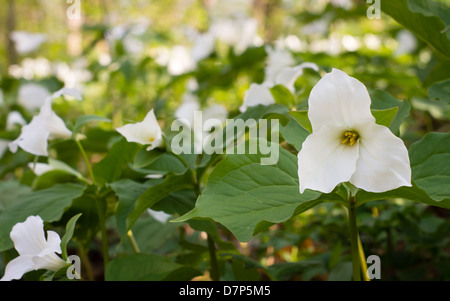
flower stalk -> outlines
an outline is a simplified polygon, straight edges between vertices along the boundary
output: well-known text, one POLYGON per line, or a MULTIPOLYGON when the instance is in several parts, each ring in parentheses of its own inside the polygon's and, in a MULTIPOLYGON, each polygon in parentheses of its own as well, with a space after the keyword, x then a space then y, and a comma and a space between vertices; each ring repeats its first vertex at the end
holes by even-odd
POLYGON ((353 281, 361 281, 361 273, 360 258, 359 237, 357 229, 356 214, 356 200, 352 195, 349 200, 348 215, 349 231, 350 235, 351 247, 352 262, 353 268, 353 281))

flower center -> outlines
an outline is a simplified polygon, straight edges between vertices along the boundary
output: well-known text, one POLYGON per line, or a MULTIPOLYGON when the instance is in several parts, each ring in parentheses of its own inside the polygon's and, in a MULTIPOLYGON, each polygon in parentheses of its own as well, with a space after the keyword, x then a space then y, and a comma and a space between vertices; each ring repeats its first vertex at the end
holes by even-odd
POLYGON ((358 133, 356 131, 352 130, 348 130, 344 132, 343 137, 342 143, 344 144, 348 144, 348 145, 352 146, 358 141, 360 137, 358 133))

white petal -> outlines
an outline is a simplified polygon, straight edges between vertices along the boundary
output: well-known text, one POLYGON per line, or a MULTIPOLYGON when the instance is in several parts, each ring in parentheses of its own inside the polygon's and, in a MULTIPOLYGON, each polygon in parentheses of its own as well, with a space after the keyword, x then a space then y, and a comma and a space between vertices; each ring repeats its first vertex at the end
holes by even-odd
POLYGON ((32 256, 28 255, 29 256, 24 256, 22 255, 17 257, 9 262, 8 263, 5 269, 5 273, 4 275, 0 280, 1 281, 10 281, 14 279, 21 279, 24 274, 34 269, 33 267, 32 256))
POLYGON ((35 270, 42 269, 50 270, 52 271, 56 271, 66 265, 66 262, 59 257, 54 253, 53 253, 42 256, 36 256, 32 257, 33 266, 35 270))
POLYGON ((46 163, 39 163, 30 162, 29 164, 28 162, 28 167, 38 176, 39 176, 45 173, 54 169, 53 167, 46 163))
POLYGON ((349 181, 357 187, 372 192, 382 192, 394 189, 403 186, 411 186, 411 172, 410 163, 407 150, 402 140, 391 133, 388 128, 374 123, 368 123, 357 127, 360 134, 360 153, 355 172, 349 181))
POLYGON ((12 111, 8 114, 6 124, 6 130, 13 130, 16 125, 22 126, 26 125, 27 122, 26 121, 20 113, 21 112, 16 111, 12 111))
POLYGON ((47 231, 47 237, 46 250, 53 253, 57 253, 61 254, 62 252, 60 244, 61 244, 61 239, 58 233, 57 233, 53 231, 47 231))
POLYGON ((12 229, 10 235, 11 239, 14 243, 14 246, 20 255, 36 255, 46 248, 47 243, 45 239, 43 227, 43 220, 38 216, 29 216, 26 221, 21 223, 17 223, 12 229))
POLYGON ((116 129, 119 133, 123 135, 129 142, 135 142, 144 145, 151 144, 150 149, 151 149, 160 145, 162 141, 162 132, 157 121, 152 109, 146 116, 143 121, 133 124, 128 124, 116 129))
POLYGON ((72 137, 72 133, 66 126, 63 120, 53 111, 51 107, 52 99, 47 99, 42 107, 38 117, 45 120, 45 125, 48 131, 49 131, 49 135, 48 139, 52 140, 53 139, 59 139, 57 138, 68 139, 72 137))
POLYGON ((11 152, 15 153, 19 145, 23 150, 38 156, 48 156, 47 147, 48 145, 47 140, 50 134, 45 124, 45 120, 37 116, 34 116, 31 122, 27 125, 23 126, 20 136, 15 140, 9 144, 11 152))
POLYGON ((298 154, 298 171, 300 186, 300 194, 306 189, 317 190, 326 193, 331 192, 338 183, 349 181, 356 168, 356 164, 358 157, 358 143, 352 146, 342 144, 342 136, 345 129, 330 126, 326 125, 319 131, 308 136, 302 146, 301 150, 298 154))
POLYGON ((79 100, 82 100, 82 96, 80 91, 78 89, 74 88, 65 87, 53 93, 52 98, 57 98, 63 95, 67 95, 71 97, 75 98, 79 100))
POLYGON ((371 114, 370 109, 371 99, 365 86, 358 80, 337 69, 333 69, 331 73, 326 74, 313 88, 308 101, 309 105, 309 110, 308 115, 312 125, 313 132, 320 130, 322 126, 328 124, 336 126, 343 126, 351 129, 356 124, 376 121, 371 114))
POLYGON ((248 107, 260 105, 270 105, 275 103, 275 100, 272 95, 269 89, 270 89, 271 85, 267 83, 260 84, 252 83, 249 88, 246 92, 244 98, 243 104, 240 111, 244 111, 248 107))
POLYGON ((314 69, 312 70, 318 71, 319 69, 317 65, 313 63, 306 62, 294 67, 287 67, 281 70, 277 75, 275 80, 275 84, 281 84, 285 86, 292 92, 294 92, 294 86, 295 82, 300 75, 302 75, 304 69, 307 68, 314 69))
POLYGON ((291 66, 295 63, 291 53, 279 46, 272 48, 268 46, 265 48, 267 55, 267 62, 265 70, 265 82, 274 82, 279 72, 284 68, 291 66))
POLYGON ((147 209, 147 211, 154 219, 163 224, 167 222, 167 220, 172 216, 162 211, 156 211, 151 209, 147 209))

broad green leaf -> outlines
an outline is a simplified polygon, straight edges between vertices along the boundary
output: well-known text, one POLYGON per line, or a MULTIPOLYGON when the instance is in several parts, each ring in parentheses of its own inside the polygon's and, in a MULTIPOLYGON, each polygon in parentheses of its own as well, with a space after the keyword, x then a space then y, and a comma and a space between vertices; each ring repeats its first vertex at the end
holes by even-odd
POLYGON ((393 108, 382 110, 371 110, 372 115, 374 116, 377 124, 389 127, 394 119, 398 111, 398 107, 393 107, 393 108))
POLYGON ((154 149, 150 151, 148 151, 144 148, 142 148, 136 155, 134 159, 133 166, 137 168, 142 168, 147 166, 154 162, 157 159, 162 155, 164 154, 163 152, 157 149, 154 149))
POLYGON ((396 189, 385 192, 379 193, 375 193, 359 190, 356 196, 357 201, 357 205, 359 206, 370 201, 374 201, 388 199, 392 199, 401 198, 429 205, 443 208, 450 209, 450 199, 445 199, 441 201, 436 201, 429 197, 426 192, 418 187, 413 183, 413 187, 408 187, 404 186, 396 189))
POLYGON ((105 122, 111 122, 111 120, 107 118, 101 116, 93 115, 84 115, 86 116, 82 116, 78 117, 72 130, 73 135, 76 136, 76 135, 79 131, 86 123, 94 121, 105 122))
POLYGON ((133 159, 137 150, 138 150, 138 145, 135 143, 128 143, 125 139, 121 139, 113 145, 106 156, 99 162, 93 165, 93 170, 97 183, 101 184, 105 183, 111 183, 119 179, 133 159))
POLYGON ((310 133, 312 133, 312 128, 311 123, 308 117, 308 111, 290 111, 289 114, 306 130, 310 133))
POLYGON ((304 128, 291 116, 289 116, 289 121, 285 126, 281 125, 280 126, 280 130, 281 134, 288 144, 292 145, 297 151, 300 151, 305 140, 310 133, 304 128))
POLYGON ((21 201, 18 197, 19 195, 28 193, 32 190, 30 186, 22 185, 19 181, 15 180, 4 180, 0 182, 0 213, 7 208, 12 205, 16 204, 21 201))
POLYGON ((294 95, 283 85, 276 85, 269 89, 271 93, 274 98, 276 103, 285 105, 289 107, 294 106, 296 101, 294 95))
POLYGON ((146 191, 139 196, 133 209, 129 214, 127 218, 127 230, 131 229, 136 221, 142 214, 146 209, 151 207, 164 198, 168 196, 172 193, 183 189, 192 187, 192 182, 191 173, 188 172, 182 175, 170 175, 166 177, 162 183, 149 187, 146 191))
POLYGON ((106 268, 105 279, 107 281, 172 281, 176 280, 181 281, 187 281, 200 274, 196 269, 182 265, 172 261, 171 259, 165 256, 146 254, 135 254, 133 255, 119 257, 111 261, 106 268))
POLYGON ((66 261, 68 256, 67 251, 67 245, 71 239, 73 235, 76 223, 78 219, 82 214, 81 212, 73 217, 67 222, 66 226, 66 230, 64 235, 61 239, 61 243, 62 257, 66 261))
MULTIPOLYGON (((370 96, 372 101, 371 106, 371 110, 386 110, 391 109, 395 107, 399 107, 397 113, 390 124, 389 128, 394 134, 398 133, 399 129, 405 118, 409 116, 411 106, 410 106, 409 102, 405 100, 401 101, 397 99, 392 96, 387 92, 382 90, 375 90, 370 93, 370 96)), ((393 113, 392 111, 388 113, 393 113)))
POLYGON ((450 133, 441 133, 433 132, 427 134, 420 140, 412 144, 409 150, 412 172, 412 178, 418 187, 422 189, 434 200, 439 202, 445 199, 450 199, 450 164, 448 164, 450 161, 450 133))
POLYGON ((128 179, 123 179, 110 184, 111 187, 115 192, 118 198, 118 205, 116 211, 116 217, 118 230, 120 237, 124 237, 127 231, 126 220, 128 215, 134 208, 136 200, 148 189, 148 184, 143 183, 139 183, 128 179))
POLYGON ((28 216, 33 215, 39 215, 44 221, 49 222, 58 221, 63 214, 66 208, 70 206, 73 200, 81 196, 86 186, 68 183, 66 184, 57 185, 50 188, 38 191, 33 191, 29 193, 22 194, 17 196, 17 205, 12 205, 0 213, 0 251, 6 250, 12 247, 13 244, 9 236, 11 229, 17 223, 25 221, 28 216))
MULTIPOLYGON (((381 9, 399 23, 417 35, 437 51, 450 59, 450 31, 446 29, 446 25, 440 18, 433 15, 425 16, 422 11, 420 12, 414 12, 411 10, 411 1, 405 0, 399 0, 395 1, 384 1, 381 6, 381 9)), ((413 6, 412 9, 418 11, 417 6, 413 6)))
POLYGON ((445 103, 449 104, 450 102, 450 79, 449 79, 435 83, 431 86, 428 89, 428 94, 431 100, 439 100, 445 103))
POLYGON ((352 262, 340 262, 332 269, 328 277, 328 281, 350 281, 352 277, 352 262))
MULTIPOLYGON (((450 6, 446 5, 442 2, 434 0, 433 1, 427 0, 408 0, 408 5, 409 9, 413 12, 421 13, 425 16, 436 16, 440 18, 447 26, 450 25, 450 6)), ((449 4, 449 2, 446 3, 449 4)))
MULTIPOLYGON (((162 247, 166 252, 168 247, 170 249, 180 246, 175 243, 179 239, 178 235, 179 231, 178 227, 179 225, 167 222, 163 224, 150 216, 146 216, 137 220, 132 229, 133 235, 141 252, 144 253, 160 253, 162 247)), ((123 243, 124 250, 130 254, 134 252, 133 251, 130 244, 128 244, 126 239, 123 243)))
POLYGON ((297 170, 297 157, 276 145, 279 152, 279 161, 273 165, 261 165, 261 159, 265 155, 257 154, 241 154, 229 155, 220 163, 216 167, 211 174, 204 192, 198 199, 195 208, 185 215, 175 220, 179 222, 195 218, 212 219, 222 224, 227 228, 241 241, 248 241, 255 233, 255 229, 262 230, 258 225, 263 222, 267 225, 285 221, 295 214, 301 213, 296 210, 301 207, 306 210, 317 204, 320 193, 312 191, 307 191, 301 195, 299 189, 297 170))

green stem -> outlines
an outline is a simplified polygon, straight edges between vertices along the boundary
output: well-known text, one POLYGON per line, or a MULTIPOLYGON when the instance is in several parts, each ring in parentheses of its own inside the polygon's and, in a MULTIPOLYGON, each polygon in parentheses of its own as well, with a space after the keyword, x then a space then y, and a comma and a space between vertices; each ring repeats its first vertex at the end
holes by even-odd
POLYGON ((109 262, 109 250, 107 233, 106 226, 106 219, 103 208, 102 203, 102 199, 97 196, 96 197, 96 202, 99 219, 101 235, 102 246, 103 260, 104 264, 104 268, 105 270, 109 262))
POLYGON ((356 208, 355 204, 356 202, 354 197, 350 197, 350 202, 348 210, 349 214, 348 215, 349 228, 351 244, 351 250, 353 269, 353 281, 361 281, 360 255, 359 251, 358 242, 358 237, 356 217, 356 208))
POLYGON ((127 232, 127 236, 130 242, 132 248, 135 254, 136 254, 140 253, 140 249, 131 230, 130 230, 127 232))
POLYGON ((89 174, 93 183, 95 184, 96 183, 92 167, 85 151, 82 145, 78 139, 74 139, 82 155, 86 165, 88 169, 89 174))
POLYGON ((210 256, 210 260, 211 272, 210 270, 211 275, 211 279, 214 281, 219 281, 218 265, 216 255, 216 251, 214 241, 210 236, 209 233, 207 238, 208 244, 208 248, 210 256))
POLYGON ((370 279, 367 274, 367 265, 366 258, 364 252, 364 250, 359 236, 359 234, 357 238, 358 240, 358 247, 360 263, 361 269, 362 277, 364 281, 370 281, 370 279))
POLYGON ((89 259, 85 250, 82 244, 80 243, 78 243, 79 257, 80 255, 81 262, 83 265, 86 271, 86 274, 89 281, 93 281, 95 280, 91 265, 89 259))

